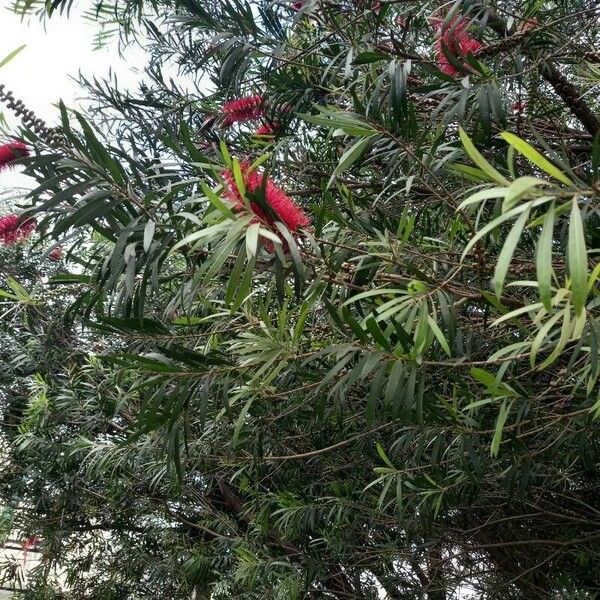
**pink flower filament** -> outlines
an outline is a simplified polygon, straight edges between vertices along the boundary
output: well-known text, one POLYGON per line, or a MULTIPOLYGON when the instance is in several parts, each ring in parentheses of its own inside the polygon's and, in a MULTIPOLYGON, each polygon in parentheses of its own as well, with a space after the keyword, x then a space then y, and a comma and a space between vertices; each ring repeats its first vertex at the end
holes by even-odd
POLYGON ((35 228, 37 223, 32 219, 27 219, 23 221, 15 214, 11 214, 0 217, 0 243, 7 245, 11 245, 23 239, 27 239, 35 228))
MULTIPOLYGON (((475 54, 483 45, 468 33, 468 29, 469 21, 463 17, 454 17, 448 24, 444 25, 442 19, 432 19, 433 24, 437 31, 437 35, 435 43, 435 49, 438 65, 441 71, 446 74, 452 76, 459 75, 459 71, 446 55, 449 54, 458 60, 468 54, 475 54)), ((463 62, 465 70, 470 70, 469 66, 463 62)))
POLYGON ((260 126, 256 131, 254 135, 259 136, 274 136, 280 131, 280 127, 278 123, 267 122, 260 126))
POLYGON ((26 145, 20 141, 12 141, 0 146, 0 170, 2 170, 10 167, 13 162, 21 158, 29 156, 30 153, 26 145))
MULTIPOLYGON (((243 161, 240 165, 246 191, 250 195, 257 193, 264 189, 264 201, 271 210, 266 212, 259 204, 250 198, 250 209, 256 217, 255 222, 259 222, 272 228, 277 220, 281 222, 291 231, 295 232, 301 227, 307 226, 310 222, 309 218, 299 206, 278 187, 270 178, 266 178, 266 186, 263 180, 263 175, 257 171, 250 171, 250 164, 243 161)), ((223 178, 226 182, 225 197, 233 202, 237 211, 245 208, 244 201, 236 185, 234 175, 230 169, 223 173, 223 178)))
POLYGON ((225 103, 222 108, 225 118, 223 124, 226 128, 237 122, 246 122, 259 119, 265 114, 264 102, 264 98, 261 94, 238 99, 225 103))

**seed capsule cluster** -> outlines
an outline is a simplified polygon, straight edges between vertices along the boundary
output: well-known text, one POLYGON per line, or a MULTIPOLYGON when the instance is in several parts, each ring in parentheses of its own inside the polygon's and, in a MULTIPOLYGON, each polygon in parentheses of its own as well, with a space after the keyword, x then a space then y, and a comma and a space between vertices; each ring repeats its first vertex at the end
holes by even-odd
POLYGON ((22 101, 14 97, 12 90, 6 90, 4 84, 0 84, 0 101, 6 104, 7 108, 11 109, 22 122, 24 126, 32 130, 44 141, 51 147, 58 147, 64 145, 64 139, 58 130, 48 127, 44 120, 37 118, 35 114, 32 110, 28 110, 22 101))

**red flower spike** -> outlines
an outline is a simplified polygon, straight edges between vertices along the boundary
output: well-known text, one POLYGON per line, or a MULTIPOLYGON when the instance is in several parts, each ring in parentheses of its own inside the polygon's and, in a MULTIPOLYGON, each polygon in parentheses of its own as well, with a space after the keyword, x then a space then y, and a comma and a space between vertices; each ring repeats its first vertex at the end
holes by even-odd
POLYGON ((0 243, 7 245, 12 245, 20 240, 27 239, 35 228, 37 223, 32 219, 28 219, 22 222, 17 214, 10 214, 0 217, 0 243))
POLYGON ((14 161, 20 158, 27 157, 30 153, 26 145, 20 141, 12 141, 0 146, 0 170, 2 170, 10 167, 14 161))
POLYGON ((25 569, 27 565, 27 556, 29 551, 35 549, 39 541, 36 535, 28 538, 25 541, 22 546, 23 554, 22 565, 25 569))
POLYGON ((259 136, 273 136, 277 134, 280 130, 280 126, 276 123, 272 123, 268 122, 260 126, 257 130, 254 135, 259 136))
POLYGON ((60 261, 63 255, 63 251, 62 247, 59 246, 52 249, 48 256, 49 260, 53 262, 57 262, 60 261))
MULTIPOLYGON (((264 187, 264 198, 266 203, 278 217, 277 219, 264 211, 258 203, 250 202, 251 211, 257 216, 254 222, 259 222, 272 228, 276 220, 281 221, 290 231, 295 232, 301 227, 309 225, 310 221, 308 217, 300 207, 279 188, 275 184, 272 179, 268 178, 264 187)), ((263 189, 263 175, 257 171, 250 171, 250 165, 247 161, 240 164, 246 190, 250 194, 263 189)), ((237 188, 232 170, 227 170, 222 174, 226 184, 225 197, 235 203, 235 209, 240 210, 245 207, 244 202, 237 188)), ((272 244, 268 243, 267 246, 272 248, 272 244)))
MULTIPOLYGON (((481 43, 470 35, 467 30, 469 24, 468 20, 462 17, 453 17, 449 23, 444 26, 443 20, 436 18, 431 19, 431 23, 437 32, 437 37, 434 45, 439 69, 444 73, 451 76, 455 76, 459 75, 459 71, 450 61, 446 53, 450 54, 459 60, 463 56, 467 54, 474 54, 482 47, 481 43)), ((465 63, 465 69, 470 68, 465 63)))
POLYGON ((225 115, 223 124, 226 128, 237 122, 246 122, 256 120, 262 117, 265 111, 264 106, 264 97, 261 95, 247 97, 238 99, 228 102, 223 105, 222 110, 225 115))

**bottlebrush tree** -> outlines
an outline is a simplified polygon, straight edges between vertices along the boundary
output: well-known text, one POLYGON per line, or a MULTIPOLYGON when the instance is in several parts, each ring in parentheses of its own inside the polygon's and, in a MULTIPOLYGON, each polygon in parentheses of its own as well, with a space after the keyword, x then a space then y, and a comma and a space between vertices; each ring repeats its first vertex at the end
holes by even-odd
MULTIPOLYGON (((2 425, 12 467, 3 475, 2 492, 14 508, 12 525, 37 540, 44 557, 27 591, 30 598, 373 598, 484 599, 593 598, 600 588, 599 433, 600 308, 598 251, 600 140, 598 3, 591 0, 334 1, 277 2, 128 1, 97 5, 88 13, 106 30, 118 24, 123 43, 143 38, 150 59, 138 91, 119 89, 114 81, 81 80, 92 100, 85 115, 61 104, 60 127, 51 130, 2 87, 0 99, 24 118, 20 135, 32 155, 18 159, 36 183, 19 218, 37 221, 33 244, 60 244, 70 259, 40 284, 62 297, 40 332, 66 323, 77 332, 58 348, 63 359, 27 378, 29 402, 2 425)), ((16 3, 21 12, 68 12, 71 1, 16 3)), ((26 311, 14 312, 12 328, 25 325, 26 311)), ((6 290, 6 303, 27 302, 6 290)))

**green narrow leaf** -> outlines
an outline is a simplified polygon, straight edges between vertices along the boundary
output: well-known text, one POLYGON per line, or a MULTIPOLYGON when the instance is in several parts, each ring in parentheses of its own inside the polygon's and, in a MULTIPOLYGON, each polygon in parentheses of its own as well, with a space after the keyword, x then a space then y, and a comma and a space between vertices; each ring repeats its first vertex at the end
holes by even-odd
POLYGON ((232 166, 232 161, 231 156, 225 143, 222 139, 220 142, 220 149, 225 163, 227 167, 231 168, 232 166))
POLYGON ((532 195, 531 192, 539 194, 538 186, 548 185, 548 182, 534 177, 525 176, 517 179, 511 184, 506 192, 502 207, 502 212, 505 212, 511 209, 521 198, 532 195))
POLYGON ((391 371, 387 381, 385 393, 384 397, 386 404, 390 407, 398 406, 401 398, 401 384, 403 380, 404 372, 404 364, 400 359, 393 362, 391 371))
POLYGON ((587 297, 587 283, 588 263, 584 233, 583 225, 580 210, 576 200, 573 198, 570 219, 568 237, 568 265, 571 284, 573 303, 576 315, 580 315, 584 309, 587 297))
POLYGON ((0 68, 1 68, 7 64, 21 52, 26 46, 26 44, 23 44, 8 54, 5 58, 0 61, 0 68))
POLYGON ((373 337, 375 341, 381 345, 385 350, 391 351, 391 346, 389 341, 382 332, 374 318, 371 315, 365 322, 366 327, 373 337))
POLYGON ((539 331, 531 345, 530 356, 530 365, 533 369, 539 351, 548 334, 552 328, 558 321, 562 317, 564 317, 564 311, 558 312, 549 319, 539 331))
POLYGON ((233 163, 233 168, 232 166, 236 186, 242 198, 244 198, 246 204, 247 204, 246 199, 246 191, 245 186, 244 177, 242 173, 240 164, 238 160, 234 158, 233 163))
POLYGON ((379 456, 386 465, 391 469, 395 471, 396 469, 392 462, 390 460, 387 456, 383 448, 379 442, 376 442, 376 449, 379 456))
POLYGON ((541 198, 519 205, 507 212, 502 214, 488 223, 476 233, 466 246, 462 255, 461 260, 464 260, 464 258, 477 242, 480 239, 506 221, 514 217, 525 211, 529 211, 533 208, 541 205, 552 198, 546 197, 541 197, 541 198))
POLYGON ((260 227, 260 223, 252 223, 248 228, 246 234, 246 248, 248 256, 252 258, 256 256, 258 247, 258 238, 260 227))
POLYGON ((434 319, 428 314, 428 323, 436 338, 442 348, 447 355, 451 358, 451 351, 447 341, 443 333, 434 319))
POLYGON ((236 218, 235 214, 228 208, 214 191, 203 181, 200 184, 202 189, 210 203, 218 210, 224 215, 233 220, 237 219, 236 218))
POLYGON ((373 136, 362 138, 350 147, 342 156, 338 164, 334 170, 325 189, 329 189, 335 180, 336 176, 342 172, 350 168, 360 157, 370 143, 373 136))
POLYGON ((346 307, 342 306, 338 313, 350 328, 354 334, 357 340, 361 342, 368 342, 368 335, 360 325, 353 317, 349 310, 346 307))
POLYGON ((506 132, 500 134, 505 141, 513 147, 530 161, 551 176, 567 185, 574 185, 572 181, 561 171, 547 159, 537 150, 527 142, 512 133, 506 132))
POLYGON ((16 294, 22 298, 29 298, 30 294, 23 285, 18 282, 17 280, 10 276, 7 277, 7 282, 12 291, 16 294))
POLYGON ((491 199, 505 197, 507 190, 506 186, 500 187, 496 186, 496 187, 484 189, 469 196, 458 205, 458 210, 462 210, 467 207, 473 204, 477 204, 491 199))
POLYGON ((246 402, 239 415, 235 425, 233 434, 232 443, 233 448, 236 448, 238 444, 240 434, 243 428, 246 417, 249 410, 253 402, 253 399, 251 399, 246 402))
POLYGON ((459 128, 459 133, 461 141, 465 150, 474 163, 494 181, 502 185, 507 186, 509 185, 509 181, 505 178, 491 165, 487 161, 478 151, 469 137, 462 128, 459 128))
POLYGON ((494 434, 491 445, 490 452, 492 457, 497 457, 502 439, 504 426, 510 412, 512 406, 512 402, 509 404, 504 400, 499 412, 496 422, 494 434))
POLYGON ((245 267, 247 255, 245 246, 242 246, 231 271, 225 295, 225 305, 229 307, 237 291, 244 267, 245 267))
MULTIPOLYGON (((293 267, 296 274, 297 275, 296 280, 297 283, 304 283, 306 276, 301 254, 295 239, 287 227, 282 223, 276 220, 275 225, 287 243, 290 254, 291 254, 293 267)), ((278 249, 279 245, 275 247, 278 249)))
POLYGON ((237 290, 231 310, 233 312, 237 311, 251 292, 253 280, 255 264, 255 260, 251 257, 247 263, 241 282, 237 290))
POLYGON ((383 53, 378 51, 364 51, 366 52, 359 53, 353 61, 352 64, 355 65, 361 65, 389 59, 389 55, 383 53))
POLYGON ((447 170, 457 173, 461 175, 467 179, 478 183, 484 181, 482 182, 487 182, 488 178, 485 173, 481 169, 460 163, 449 163, 445 165, 447 170))
POLYGON ((558 358, 570 339, 574 329, 577 323, 577 319, 571 320, 570 304, 567 303, 564 310, 558 314, 563 314, 563 322, 561 328, 561 335, 552 353, 539 365, 539 369, 542 370, 546 368, 554 362, 558 358))
POLYGON ((545 309, 549 312, 552 306, 552 291, 551 287, 552 271, 552 259, 553 255, 552 248, 554 224, 554 214, 555 204, 553 200, 544 218, 541 235, 538 241, 536 252, 536 270, 539 293, 545 309))
POLYGON ((149 220, 144 229, 143 244, 143 248, 146 253, 148 252, 154 236, 156 224, 153 220, 149 220))
POLYGON ((496 296, 500 298, 505 278, 515 250, 518 244, 522 232, 529 216, 529 209, 526 209, 515 222, 505 241, 501 252, 497 260, 494 273, 494 285, 496 296))

